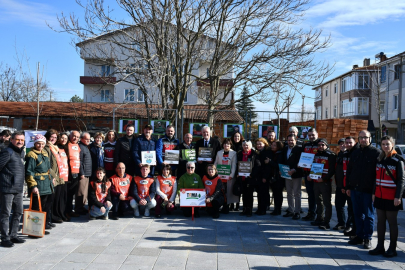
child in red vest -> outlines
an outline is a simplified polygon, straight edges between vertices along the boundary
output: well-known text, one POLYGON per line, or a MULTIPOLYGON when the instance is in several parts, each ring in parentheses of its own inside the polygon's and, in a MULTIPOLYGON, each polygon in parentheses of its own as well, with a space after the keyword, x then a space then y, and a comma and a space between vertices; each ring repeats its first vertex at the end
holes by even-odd
POLYGON ((146 217, 150 216, 150 209, 156 206, 156 201, 154 198, 156 194, 156 185, 153 178, 148 177, 150 170, 150 166, 147 164, 142 164, 141 169, 141 177, 137 176, 134 178, 135 184, 134 188, 133 193, 134 200, 131 200, 130 203, 131 207, 134 208, 134 213, 135 217, 139 217, 140 215, 138 206, 145 206, 145 210, 144 214, 146 217))
POLYGON ((110 192, 111 188, 111 182, 107 179, 105 170, 100 166, 96 171, 96 176, 94 180, 89 184, 89 188, 88 201, 90 212, 90 220, 93 220, 99 217, 102 219, 107 220, 109 211, 112 207, 110 192))
POLYGON ((166 209, 167 214, 171 214, 175 207, 175 199, 176 195, 177 187, 176 177, 171 176, 172 172, 170 165, 166 164, 167 165, 163 165, 162 175, 157 177, 155 181, 156 185, 156 202, 157 204, 155 210, 155 216, 159 218, 161 215, 161 209, 162 207, 166 209))
POLYGON ((214 218, 219 218, 219 208, 224 204, 225 200, 223 189, 223 185, 221 179, 218 175, 218 173, 215 165, 207 165, 207 175, 204 176, 202 180, 206 190, 206 200, 207 212, 214 218))

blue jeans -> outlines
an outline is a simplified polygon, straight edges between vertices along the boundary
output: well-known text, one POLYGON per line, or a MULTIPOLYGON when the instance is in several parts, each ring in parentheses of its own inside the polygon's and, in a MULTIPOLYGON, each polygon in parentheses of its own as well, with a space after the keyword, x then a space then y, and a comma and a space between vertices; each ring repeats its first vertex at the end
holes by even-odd
POLYGON ((91 206, 90 211, 90 216, 97 217, 104 216, 108 217, 109 210, 112 208, 112 204, 111 203, 109 207, 107 204, 108 201, 107 200, 104 204, 104 206, 106 210, 104 214, 102 213, 100 208, 96 206, 95 205, 91 206))
POLYGON ((4 193, 0 193, 0 197, 1 213, 0 217, 1 219, 0 227, 1 233, 1 240, 6 241, 17 236, 17 231, 18 233, 20 219, 23 213, 23 194, 21 193, 12 194, 4 193), (10 216, 12 210, 11 223, 10 220, 10 216))
POLYGON ((372 200, 372 194, 362 192, 353 190, 350 190, 353 208, 354 216, 356 227, 356 233, 359 238, 364 239, 371 239, 373 233, 374 221, 374 208, 372 200))

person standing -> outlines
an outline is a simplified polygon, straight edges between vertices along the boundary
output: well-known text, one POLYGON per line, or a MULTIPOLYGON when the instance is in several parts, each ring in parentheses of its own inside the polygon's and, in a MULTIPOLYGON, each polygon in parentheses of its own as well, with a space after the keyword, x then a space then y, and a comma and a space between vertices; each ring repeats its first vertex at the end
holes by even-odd
POLYGON ((353 206, 354 215, 356 226, 356 237, 350 240, 349 244, 354 245, 363 244, 365 249, 369 249, 372 247, 371 242, 371 238, 373 233, 374 219, 374 208, 372 198, 373 192, 375 187, 377 159, 381 153, 381 151, 371 145, 371 135, 369 131, 364 130, 359 133, 359 139, 360 147, 352 153, 349 164, 348 164, 346 181, 347 195, 351 197, 353 206))
POLYGON ((126 134, 125 136, 118 139, 115 146, 114 157, 114 168, 120 162, 124 163, 126 168, 126 173, 133 175, 135 174, 135 167, 134 158, 132 153, 132 149, 134 145, 135 138, 134 133, 135 129, 134 125, 131 124, 126 127, 126 134))
POLYGON ((115 169, 114 156, 117 138, 117 134, 115 130, 109 130, 107 133, 104 145, 104 165, 106 172, 107 178, 109 178, 115 174, 115 169))
POLYGON ((290 169, 288 173, 291 177, 291 179, 285 179, 285 185, 287 192, 288 209, 286 214, 283 215, 283 217, 292 217, 292 219, 296 220, 300 219, 301 201, 301 183, 303 175, 302 169, 298 167, 300 156, 302 151, 300 147, 296 145, 296 141, 297 137, 293 134, 289 134, 287 137, 288 146, 284 147, 279 164, 288 165, 290 169))
POLYGON ((257 154, 261 164, 260 171, 258 177, 258 185, 256 189, 257 193, 258 207, 257 211, 254 213, 257 215, 266 215, 266 210, 269 205, 270 200, 269 187, 271 172, 271 167, 268 163, 264 162, 269 159, 271 154, 267 140, 264 138, 260 138, 256 140, 256 146, 257 154))
POLYGON ((88 196, 88 192, 89 180, 93 173, 92 170, 92 160, 90 151, 89 146, 91 142, 90 138, 90 134, 86 132, 81 134, 81 139, 79 143, 80 151, 80 171, 79 175, 80 179, 78 184, 78 188, 75 197, 75 213, 82 215, 86 215, 89 211, 85 209, 85 205, 87 201, 88 196))
POLYGON ((336 158, 336 154, 328 149, 329 148, 326 139, 318 139, 318 150, 315 155, 313 163, 324 164, 323 171, 321 177, 317 179, 311 179, 310 176, 306 176, 308 181, 314 181, 314 190, 317 206, 317 219, 310 224, 317 226, 321 229, 326 230, 330 230, 330 222, 332 215, 332 206, 331 202, 332 190, 332 178, 335 174, 336 158), (325 207, 325 215, 323 218, 323 211, 325 207), (322 201, 318 199, 322 195, 322 201))
POLYGON ((375 191, 373 196, 374 206, 377 210, 377 228, 378 242, 375 249, 369 251, 369 255, 375 255, 382 254, 386 257, 392 257, 397 256, 396 250, 398 235, 398 227, 397 218, 399 210, 403 210, 402 201, 402 196, 404 189, 405 176, 404 171, 404 159, 394 150, 395 146, 394 139, 390 136, 384 136, 381 140, 381 146, 383 151, 379 156, 376 168, 376 182, 375 191), (390 244, 388 250, 385 252, 384 244, 386 229, 386 223, 388 220, 390 235, 390 244))
POLYGON ((0 134, 0 151, 2 151, 2 149, 7 148, 10 142, 11 133, 10 130, 3 130, 0 134))
POLYGON ((270 173, 269 179, 270 185, 274 199, 274 210, 269 214, 274 215, 281 215, 281 212, 283 200, 283 192, 284 184, 285 180, 280 176, 279 169, 279 163, 282 158, 282 151, 284 146, 282 142, 277 140, 271 144, 271 150, 269 160, 265 159, 265 164, 269 164, 271 168, 270 173))
POLYGON ((343 179, 344 181, 345 173, 343 167, 343 160, 344 154, 346 150, 345 138, 343 138, 338 141, 338 145, 340 149, 336 159, 335 182, 336 180, 335 201, 335 206, 338 222, 334 228, 333 226, 333 230, 344 230, 347 221, 345 213, 345 205, 347 198, 346 192, 344 188, 343 179))
POLYGON ((69 221, 71 217, 77 217, 81 215, 73 211, 73 198, 75 195, 78 188, 78 184, 80 179, 81 159, 80 161, 81 156, 80 152, 81 152, 78 142, 80 138, 80 132, 73 130, 69 136, 69 142, 65 146, 65 151, 69 161, 69 173, 68 182, 66 182, 67 188, 67 197, 65 211, 65 215, 69 221))
POLYGON ((95 174, 96 170, 100 167, 104 168, 105 153, 103 143, 105 136, 101 132, 97 132, 94 136, 94 141, 89 146, 90 153, 92 161, 92 179, 95 179, 95 174))
MULTIPOLYGON (((300 147, 303 147, 304 142, 298 138, 298 128, 295 126, 291 126, 289 129, 289 135, 291 134, 295 136, 296 140, 296 145, 300 147)), ((287 137, 287 141, 285 143, 286 148, 288 145, 288 135, 287 137)))
POLYGON ((276 141, 276 134, 274 130, 271 130, 267 132, 267 136, 266 140, 267 140, 269 146, 271 146, 272 143, 276 141))
MULTIPOLYGON (((142 168, 144 164, 142 164, 142 157, 141 152, 144 151, 156 151, 156 140, 152 138, 153 129, 151 125, 150 126, 149 124, 144 127, 142 135, 136 138, 133 144, 133 148, 132 153, 133 159, 135 162, 135 175, 140 176, 141 174, 141 168, 142 168)), ((153 178, 155 171, 155 166, 149 166, 149 176, 153 178)))
POLYGON ((10 144, 0 152, 0 197, 1 213, 0 217, 1 227, 1 246, 6 247, 13 247, 15 243, 24 243, 25 241, 17 236, 21 216, 23 213, 23 190, 25 178, 24 177, 24 151, 23 151, 25 139, 24 132, 16 132, 11 135, 10 144), (11 224, 10 223, 10 215, 12 211, 11 224))
POLYGON ((243 135, 239 132, 235 132, 231 138, 232 144, 232 151, 233 149, 236 153, 243 150, 242 143, 244 140, 244 139, 243 135))
MULTIPOLYGON (((175 129, 173 125, 168 125, 166 128, 166 132, 165 136, 164 136, 157 141, 156 146, 156 151, 157 165, 159 170, 162 170, 163 166, 169 164, 164 161, 165 156, 165 151, 168 150, 177 150, 179 144, 179 140, 175 137, 175 129)), ((173 176, 176 176, 175 171, 176 173, 177 165, 171 165, 172 171, 173 176)))
MULTIPOLYGON (((308 211, 307 215, 302 218, 302 220, 307 221, 314 221, 316 216, 316 203, 314 191, 314 182, 312 181, 308 181, 307 177, 309 176, 310 170, 311 169, 303 169, 306 190, 308 198, 308 211)), ((318 134, 315 128, 313 128, 308 130, 308 137, 309 141, 304 144, 302 148, 302 152, 305 153, 309 153, 316 154, 318 147, 318 134)), ((321 196, 318 200, 322 200, 321 196)))
POLYGON ((197 141, 196 144, 195 149, 196 147, 197 161, 198 165, 197 166, 197 173, 200 177, 201 179, 206 173, 206 168, 208 164, 212 164, 214 163, 216 158, 217 152, 221 150, 220 142, 218 140, 211 137, 211 131, 210 127, 206 126, 205 125, 202 129, 202 134, 203 138, 197 141), (198 161, 199 154, 199 150, 201 147, 210 148, 212 149, 211 155, 211 159, 208 161, 198 161))
POLYGON ((190 149, 190 150, 193 149, 195 150, 195 145, 192 143, 193 137, 191 133, 187 133, 184 135, 184 139, 183 143, 179 144, 177 149, 180 151, 180 157, 179 164, 177 170, 177 179, 178 179, 187 172, 186 166, 189 161, 189 160, 184 157, 183 154, 183 150, 190 149))

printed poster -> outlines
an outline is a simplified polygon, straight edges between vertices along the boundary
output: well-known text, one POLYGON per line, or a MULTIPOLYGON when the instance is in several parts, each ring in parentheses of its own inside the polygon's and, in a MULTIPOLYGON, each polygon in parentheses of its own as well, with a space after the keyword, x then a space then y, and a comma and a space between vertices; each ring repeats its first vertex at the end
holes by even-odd
POLYGON ((119 123, 118 133, 122 134, 126 133, 126 130, 127 126, 132 125, 134 125, 135 129, 134 128, 134 133, 139 133, 139 120, 135 119, 121 119, 120 118, 119 123))
POLYGON ((289 170, 290 172, 290 167, 287 165, 279 164, 279 169, 281 173, 281 177, 287 179, 292 179, 291 177, 288 173, 289 170))
POLYGON ((243 134, 243 125, 239 124, 224 124, 224 138, 229 138, 233 137, 233 135, 237 132, 243 134))
POLYGON ((311 170, 309 175, 311 179, 317 180, 321 178, 322 178, 322 174, 324 166, 324 164, 320 163, 313 163, 311 167, 311 170))
POLYGON ((189 133, 191 133, 193 137, 202 137, 202 129, 204 126, 208 126, 208 124, 206 123, 190 123, 190 126, 189 133))
POLYGON ((153 134, 156 135, 165 135, 166 133, 166 128, 169 124, 170 126, 170 121, 162 120, 151 120, 150 125, 152 126, 153 130, 153 134))
POLYGON ((241 176, 249 177, 251 173, 252 169, 252 163, 249 161, 238 161, 238 175, 241 176))
POLYGON ((301 156, 297 167, 306 168, 310 169, 314 159, 315 154, 311 153, 301 153, 301 156))
POLYGON ((141 160, 142 164, 147 164, 151 166, 155 166, 156 164, 156 151, 141 151, 141 160))
POLYGON ((278 130, 278 126, 276 125, 260 125, 258 126, 259 132, 258 130, 259 137, 267 138, 267 134, 268 132, 273 130, 274 131, 276 135, 276 139, 278 139, 279 134, 278 130))
POLYGON ((312 128, 309 126, 294 126, 297 127, 298 131, 298 138, 301 140, 309 140, 308 135, 308 130, 312 128))
POLYGON ((206 205, 205 201, 206 197, 206 193, 205 189, 181 189, 180 192, 180 207, 205 207, 206 205))
POLYGON ((183 149, 182 151, 182 155, 183 159, 188 161, 189 162, 196 162, 196 150, 194 149, 183 149))
POLYGON ((218 175, 221 179, 228 180, 230 179, 231 169, 231 165, 223 165, 217 164, 219 165, 216 165, 218 173, 218 175))
POLYGON ((179 150, 166 150, 165 153, 164 162, 170 164, 179 164, 179 160, 180 152, 179 150))
POLYGON ((200 147, 199 150, 198 157, 198 161, 206 161, 211 162, 212 160, 212 158, 213 148, 200 147))
POLYGON ((35 136, 39 134, 45 135, 46 133, 46 131, 41 131, 25 130, 25 146, 27 149, 28 151, 28 148, 33 148, 34 146, 35 136))

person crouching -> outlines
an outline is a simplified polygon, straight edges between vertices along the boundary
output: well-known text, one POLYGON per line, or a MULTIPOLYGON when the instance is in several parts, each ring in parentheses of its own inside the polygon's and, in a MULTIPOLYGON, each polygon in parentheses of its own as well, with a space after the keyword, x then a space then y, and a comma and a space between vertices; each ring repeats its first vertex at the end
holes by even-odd
POLYGON ((155 216, 159 218, 161 217, 161 209, 162 207, 166 209, 166 214, 170 214, 174 211, 175 207, 175 202, 177 187, 176 177, 171 176, 172 170, 170 165, 166 164, 167 165, 163 165, 162 175, 157 177, 155 181, 156 185, 156 191, 157 195, 156 198, 157 204, 155 210, 155 216))
POLYGON ((137 176, 135 178, 135 187, 133 191, 133 195, 134 199, 130 203, 132 208, 134 208, 134 213, 135 217, 140 217, 139 209, 138 205, 145 206, 144 216, 149 217, 150 215, 150 209, 156 207, 156 201, 154 198, 156 194, 156 185, 153 178, 148 177, 150 170, 150 166, 146 164, 142 164, 140 169, 141 171, 141 177, 137 176))
POLYGON ((207 211, 214 219, 219 218, 219 210, 220 206, 224 204, 225 200, 223 189, 223 185, 221 180, 219 176, 215 165, 207 165, 207 175, 204 176, 202 180, 206 190, 206 201, 207 211))
POLYGON ((112 207, 110 189, 111 191, 111 182, 107 178, 105 168, 100 167, 95 172, 96 176, 89 186, 88 197, 90 220, 95 220, 96 218, 100 218, 107 221, 109 211, 112 207))

